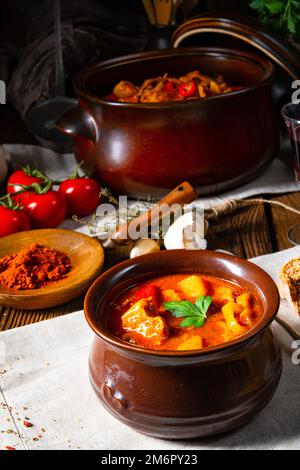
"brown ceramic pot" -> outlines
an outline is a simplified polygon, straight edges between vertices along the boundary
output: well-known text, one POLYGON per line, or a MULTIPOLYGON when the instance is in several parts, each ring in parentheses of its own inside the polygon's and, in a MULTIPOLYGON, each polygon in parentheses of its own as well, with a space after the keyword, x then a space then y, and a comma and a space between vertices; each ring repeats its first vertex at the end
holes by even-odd
POLYGON ((247 422, 269 402, 275 390, 281 375, 282 363, 280 348, 272 330, 269 326, 277 313, 279 301, 276 285, 268 275, 254 264, 232 256, 208 251, 185 251, 177 250, 148 255, 122 263, 103 274, 90 289, 85 300, 85 313, 87 321, 96 334, 90 357, 90 377, 93 388, 106 409, 122 422, 141 432, 157 437, 172 439, 182 439, 208 436, 230 430, 247 422), (263 316, 259 323, 251 332, 236 340, 220 346, 197 351, 180 352, 147 350, 125 342, 111 335, 106 326, 106 319, 110 312, 110 303, 117 293, 141 281, 154 276, 180 272, 202 272, 230 280, 250 289, 262 306, 263 316))
POLYGON ((187 180, 197 188, 200 195, 228 189, 248 181, 257 175, 275 155, 278 149, 279 137, 277 118, 273 108, 271 93, 273 78, 273 67, 270 62, 255 54, 228 49, 200 48, 188 48, 149 52, 106 61, 83 70, 76 75, 74 85, 80 105, 59 119, 58 126, 61 131, 73 136, 76 159, 85 161, 89 168, 96 171, 101 182, 116 192, 140 198, 161 197, 170 189, 187 180), (123 79, 141 83, 144 79, 168 73, 175 76, 196 69, 210 76, 222 74, 228 83, 243 86, 242 90, 202 100, 153 104, 135 104, 108 102, 103 97, 109 95, 116 84, 123 79))

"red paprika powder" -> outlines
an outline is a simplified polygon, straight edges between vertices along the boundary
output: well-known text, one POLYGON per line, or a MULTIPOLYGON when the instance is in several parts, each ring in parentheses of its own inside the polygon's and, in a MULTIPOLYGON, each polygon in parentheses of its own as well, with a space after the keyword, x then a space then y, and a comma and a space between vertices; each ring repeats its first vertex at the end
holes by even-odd
POLYGON ((59 251, 41 246, 35 243, 15 254, 4 257, 0 261, 0 283, 7 288, 19 290, 38 289, 50 283, 59 281, 63 279, 71 269, 71 263, 69 257, 65 254, 59 251))

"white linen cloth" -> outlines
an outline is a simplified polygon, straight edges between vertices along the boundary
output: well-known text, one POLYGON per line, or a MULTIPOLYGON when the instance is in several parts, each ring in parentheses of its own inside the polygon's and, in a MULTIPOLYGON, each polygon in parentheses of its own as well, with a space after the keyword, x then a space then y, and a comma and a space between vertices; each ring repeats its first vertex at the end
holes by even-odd
MULTIPOLYGON (((88 380, 88 355, 93 335, 86 324, 82 312, 9 331, 0 334, 0 365, 2 369, 0 376, 0 401, 12 408, 10 414, 4 406, 0 406, 0 431, 7 430, 17 433, 0 433, 0 448, 10 446, 20 449, 49 449, 146 450, 245 449, 300 449, 300 367, 292 363, 292 354, 297 352, 292 348, 293 341, 281 327, 273 324, 282 347, 284 364, 282 379, 275 395, 266 408, 247 425, 228 434, 200 441, 174 442, 151 438, 137 433, 114 419, 102 408, 93 392, 88 380), (31 428, 25 428, 22 421, 26 417, 35 425, 31 428), (39 440, 32 440, 40 435, 39 440)), ((285 251, 260 257, 252 261, 266 270, 276 280, 282 264, 292 258, 300 256, 300 246, 285 251)), ((300 332, 300 319, 283 302, 279 314, 290 320, 300 332)), ((300 358, 300 352, 296 357, 300 358)))

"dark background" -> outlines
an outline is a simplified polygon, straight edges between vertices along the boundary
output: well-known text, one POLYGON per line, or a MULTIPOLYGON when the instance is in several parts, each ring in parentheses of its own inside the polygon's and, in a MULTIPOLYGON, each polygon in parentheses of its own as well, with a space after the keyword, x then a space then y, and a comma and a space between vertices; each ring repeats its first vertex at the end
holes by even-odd
MULTIPOLYGON (((0 0, 0 43, 7 42, 21 47, 29 41, 37 34, 48 27, 51 16, 51 0, 0 0)), ((87 12, 96 9, 106 14, 106 20, 104 26, 117 28, 122 23, 131 25, 133 33, 137 27, 137 23, 130 21, 138 16, 141 20, 146 17, 141 0, 95 0, 91 1, 85 0, 62 0, 63 16, 63 21, 72 18, 76 21, 76 16, 81 16, 83 8, 87 12), (80 3, 81 7, 77 8, 80 3)), ((223 9, 234 9, 235 11, 248 12, 248 0, 200 0, 198 5, 192 14, 210 10, 223 9)))
MULTIPOLYGON (((54 82, 54 54, 52 49, 53 11, 52 0, 0 0, 0 80, 6 81, 8 92, 8 104, 0 107, 0 141, 11 142, 18 141, 26 143, 33 141, 33 137, 28 133, 24 120, 27 112, 33 104, 53 95, 51 87, 54 82)), ((63 39, 64 47, 64 61, 68 96, 73 95, 72 78, 75 72, 90 63, 94 63, 112 56, 118 56, 143 50, 149 37, 149 23, 141 0, 61 0, 62 14, 62 23, 68 28, 63 39)), ((193 16, 210 10, 232 10, 250 14, 249 0, 199 0, 198 4, 191 14, 193 16)), ((179 17, 179 22, 184 19, 179 17)))

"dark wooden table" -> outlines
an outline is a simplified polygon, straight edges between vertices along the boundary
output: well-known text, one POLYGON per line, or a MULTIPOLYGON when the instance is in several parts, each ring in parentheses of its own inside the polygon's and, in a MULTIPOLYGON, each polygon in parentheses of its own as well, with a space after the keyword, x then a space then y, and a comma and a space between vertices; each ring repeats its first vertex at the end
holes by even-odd
MULTIPOLYGON (((245 207, 229 216, 225 216, 216 223, 211 224, 207 238, 209 249, 222 249, 230 251, 243 258, 251 258, 286 249, 292 246, 287 237, 288 229, 295 224, 300 222, 300 216, 289 212, 279 207, 270 206, 267 203, 250 207, 245 207)), ((63 306, 41 311, 24 311, 6 308, 0 308, 0 331, 6 330, 68 314, 81 309, 83 304, 82 298, 63 306)), ((0 143, 14 142, 23 143, 35 143, 23 125, 13 111, 9 107, 5 113, 0 105, 0 143), (3 122, 3 114, 7 114, 7 119, 3 122)), ((264 195, 269 199, 279 201, 300 209, 300 193, 292 193, 287 195, 272 196, 264 195)))

